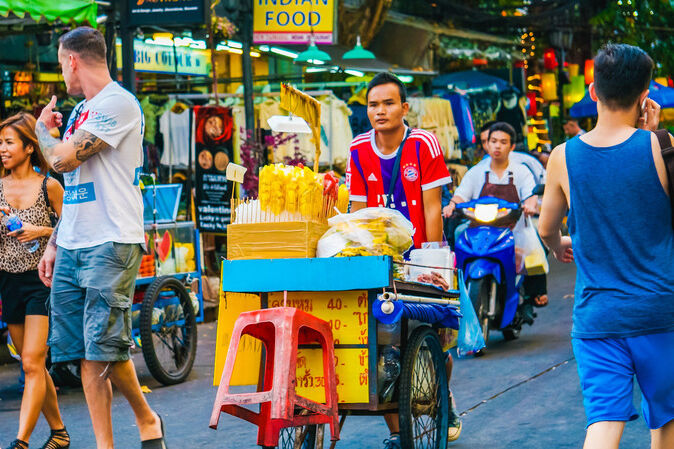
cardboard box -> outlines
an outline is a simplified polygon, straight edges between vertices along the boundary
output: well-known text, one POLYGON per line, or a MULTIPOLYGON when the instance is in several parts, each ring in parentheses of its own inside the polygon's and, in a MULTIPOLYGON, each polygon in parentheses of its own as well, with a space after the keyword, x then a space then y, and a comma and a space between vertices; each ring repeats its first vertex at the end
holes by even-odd
POLYGON ((327 230, 328 225, 311 222, 301 221, 299 222, 264 223, 240 224, 230 224, 227 228, 227 258, 231 260, 252 259, 297 258, 311 258, 316 257, 317 242, 327 230))

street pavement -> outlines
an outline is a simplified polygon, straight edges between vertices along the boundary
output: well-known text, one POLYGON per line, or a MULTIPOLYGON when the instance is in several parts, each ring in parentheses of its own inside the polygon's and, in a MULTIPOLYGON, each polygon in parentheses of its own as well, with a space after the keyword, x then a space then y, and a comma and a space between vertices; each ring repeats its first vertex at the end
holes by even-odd
MULTIPOLYGON (((456 360, 451 385, 459 410, 463 415, 463 431, 459 440, 448 447, 458 449, 500 449, 581 448, 583 443, 585 420, 578 378, 570 341, 572 299, 575 271, 573 267, 552 262, 549 280, 550 306, 537 310, 539 316, 533 327, 525 327, 518 341, 506 342, 495 331, 485 357, 456 360)), ((255 448, 256 427, 229 415, 222 415, 218 431, 207 428, 216 390, 212 385, 212 375, 216 323, 199 325, 199 345, 195 367, 189 379, 181 385, 165 387, 157 383, 149 374, 140 355, 133 356, 142 382, 153 391, 146 395, 150 403, 162 416, 166 425, 168 447, 172 449, 203 448, 255 448)), ((69 389, 61 392, 59 398, 62 413, 72 439, 71 449, 95 449, 95 442, 82 391, 69 389)), ((14 438, 18 423, 20 396, 17 391, 18 364, 0 366, 0 447, 4 447, 14 438)), ((350 417, 346 421, 337 449, 379 448, 388 434, 382 417, 350 417)), ((132 413, 121 395, 116 394, 113 404, 113 417, 116 447, 125 449, 139 447, 139 439, 132 413)), ((627 424, 621 447, 625 449, 649 447, 649 433, 643 418, 627 424)), ((49 435, 46 423, 41 417, 31 442, 31 447, 40 447, 49 435)), ((639 408, 640 394, 635 390, 635 402, 639 408)))

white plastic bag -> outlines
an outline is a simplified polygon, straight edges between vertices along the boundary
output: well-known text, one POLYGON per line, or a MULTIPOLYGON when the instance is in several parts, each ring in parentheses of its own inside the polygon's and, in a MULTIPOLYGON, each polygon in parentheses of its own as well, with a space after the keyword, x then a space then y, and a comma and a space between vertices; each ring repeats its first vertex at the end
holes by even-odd
POLYGON ((518 226, 514 231, 515 237, 518 272, 525 268, 528 275, 548 274, 549 270, 549 264, 537 231, 530 217, 526 217, 523 222, 523 226, 518 226))
POLYGON ((413 243, 412 237, 414 229, 411 223, 399 211, 389 208, 372 207, 361 209, 351 214, 338 214, 328 220, 329 228, 317 243, 317 257, 351 256, 360 255, 385 255, 398 256, 408 249, 413 243))

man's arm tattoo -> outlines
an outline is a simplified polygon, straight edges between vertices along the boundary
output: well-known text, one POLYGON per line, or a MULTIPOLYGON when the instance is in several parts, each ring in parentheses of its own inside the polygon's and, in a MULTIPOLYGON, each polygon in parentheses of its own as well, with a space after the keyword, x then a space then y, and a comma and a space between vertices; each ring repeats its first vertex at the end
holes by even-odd
POLYGON ((48 245, 51 246, 56 247, 57 236, 58 230, 60 223, 60 217, 57 223, 54 227, 52 233, 52 234, 48 242, 48 245))
POLYGON ((87 160, 94 155, 106 149, 111 148, 107 143, 89 132, 82 130, 77 130, 70 139, 75 151, 74 159, 66 158, 60 155, 55 155, 54 148, 61 142, 50 134, 46 126, 43 122, 38 122, 36 126, 36 132, 41 150, 46 159, 56 172, 61 173, 69 172, 75 169, 83 162, 87 160))
POLYGON ((54 150, 55 146, 62 142, 52 136, 43 121, 38 121, 35 129, 38 140, 38 143, 43 154, 46 160, 53 166, 54 164, 54 150))
POLYGON ((55 155, 55 147, 62 142, 51 135, 44 122, 38 121, 35 129, 38 139, 38 143, 45 158, 54 170, 59 173, 64 173, 74 170, 78 164, 74 164, 66 160, 60 155, 55 155))
POLYGON ((98 137, 84 130, 78 130, 72 137, 72 143, 76 152, 76 159, 81 162, 86 161, 94 155, 102 151, 113 147, 98 137))

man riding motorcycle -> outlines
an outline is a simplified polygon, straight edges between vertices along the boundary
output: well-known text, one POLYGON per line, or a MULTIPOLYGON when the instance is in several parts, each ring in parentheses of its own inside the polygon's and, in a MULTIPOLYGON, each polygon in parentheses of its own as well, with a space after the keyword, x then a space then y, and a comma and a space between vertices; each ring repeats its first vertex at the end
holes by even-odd
MULTIPOLYGON (((448 209, 445 213, 452 214, 457 204, 483 197, 495 197, 513 203, 523 202, 522 209, 523 216, 531 216, 537 212, 537 197, 531 194, 537 184, 530 170, 523 165, 510 161, 509 156, 514 149, 515 130, 508 123, 498 122, 491 126, 489 133, 489 142, 488 149, 491 157, 489 164, 481 163, 470 169, 463 178, 452 199, 448 209)), ((524 323, 532 324, 534 316, 533 305, 547 305, 547 296, 529 286, 536 286, 537 282, 528 282, 530 277, 526 276, 524 281, 525 293, 525 303, 522 308, 524 323)), ((521 247, 523 242, 517 242, 521 230, 525 224, 522 216, 516 223, 498 222, 498 226, 514 226, 513 232, 516 237, 516 246, 521 247)), ((467 223, 458 227, 456 231, 456 238, 468 227, 467 223)))

